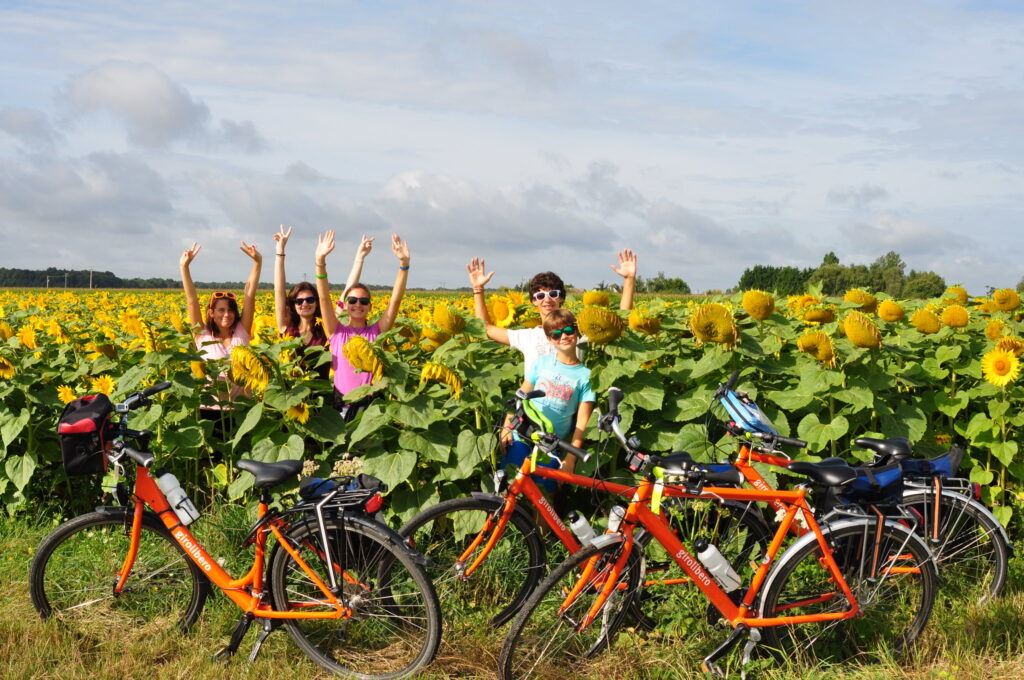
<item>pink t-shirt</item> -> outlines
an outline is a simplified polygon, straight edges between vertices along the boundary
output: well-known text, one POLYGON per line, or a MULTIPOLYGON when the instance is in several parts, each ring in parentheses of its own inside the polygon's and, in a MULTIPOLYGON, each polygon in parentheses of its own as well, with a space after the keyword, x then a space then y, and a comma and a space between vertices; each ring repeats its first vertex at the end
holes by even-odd
POLYGON ((373 377, 371 372, 356 372, 344 355, 343 348, 346 342, 356 335, 363 336, 367 341, 372 343, 382 332, 378 321, 369 326, 361 327, 355 327, 339 324, 329 341, 334 370, 334 385, 336 390, 343 395, 361 386, 371 384, 373 377))
MULTIPOLYGON (((236 346, 249 344, 251 339, 250 335, 243 327, 241 323, 235 325, 229 346, 225 347, 221 341, 208 331, 204 331, 195 336, 195 341, 198 348, 205 360, 225 359, 230 357, 231 350, 236 346)), ((230 388, 228 398, 233 399, 245 393, 244 388, 228 380, 226 374, 222 373, 220 378, 226 381, 230 388)))

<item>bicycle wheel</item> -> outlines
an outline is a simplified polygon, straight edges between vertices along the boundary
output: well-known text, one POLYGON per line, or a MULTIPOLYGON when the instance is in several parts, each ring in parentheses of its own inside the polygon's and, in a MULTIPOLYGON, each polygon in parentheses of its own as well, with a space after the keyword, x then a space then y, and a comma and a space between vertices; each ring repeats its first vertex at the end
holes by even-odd
MULTIPOLYGON (((663 501, 662 508, 677 537, 689 548, 697 538, 702 538, 715 545, 741 577, 743 583, 749 583, 754 572, 750 562, 760 562, 773 535, 755 505, 706 499, 669 498, 663 501)), ((667 633, 693 633, 699 627, 718 622, 719 613, 660 544, 646 533, 637 537, 643 546, 646 570, 643 591, 631 604, 630 615, 642 628, 662 630, 667 633)))
MULTIPOLYGON (((867 657, 888 651, 898 653, 916 639, 929 617, 935 596, 936 576, 929 552, 922 540, 907 528, 890 521, 883 522, 881 533, 876 542, 877 520, 848 520, 835 523, 823 530, 842 574, 862 609, 862 615, 851 619, 765 627, 761 629, 765 645, 785 660, 838 662, 855 657, 867 657)), ((814 535, 807 535, 785 552, 767 581, 761 603, 761 615, 765 617, 815 615, 847 611, 851 607, 821 562, 822 552, 814 535)))
POLYGON ((499 676, 505 680, 524 678, 565 678, 583 674, 589 661, 610 645, 626 613, 630 602, 639 592, 643 569, 638 549, 634 547, 626 554, 626 543, 620 542, 608 543, 599 538, 597 544, 588 544, 564 561, 534 590, 513 622, 503 644, 499 659, 499 676), (585 620, 609 579, 612 566, 620 562, 625 553, 625 559, 621 571, 604 604, 589 623, 585 625, 585 620))
MULTIPOLYGON (((358 678, 399 678, 411 674, 431 660, 436 652, 441 633, 440 611, 431 583, 414 555, 391 530, 368 519, 347 515, 342 519, 328 520, 326 524, 326 545, 315 521, 305 521, 292 526, 285 538, 322 583, 331 584, 326 554, 331 554, 337 585, 334 593, 352 612, 350 617, 337 619, 284 619, 284 625, 298 646, 320 667, 340 676, 358 678)), ((326 612, 334 610, 312 578, 286 550, 277 550, 270 566, 269 581, 275 609, 326 612)))
POLYGON ((399 530, 410 546, 425 555, 431 561, 427 571, 433 581, 446 621, 457 621, 472 624, 474 617, 487 616, 491 625, 502 625, 513 617, 547 571, 545 546, 533 521, 525 512, 514 512, 495 546, 468 577, 463 574, 481 553, 504 506, 503 499, 496 497, 470 497, 449 500, 424 509, 399 530), (465 560, 458 560, 475 540, 479 545, 465 560))
POLYGON ((190 559, 157 517, 149 513, 144 514, 138 552, 130 575, 121 593, 115 595, 113 589, 130 546, 130 533, 133 510, 126 508, 111 508, 75 517, 61 525, 42 541, 31 564, 29 576, 31 599, 43 619, 52 618, 71 623, 85 624, 98 631, 123 629, 121 624, 135 626, 144 623, 165 629, 173 624, 186 631, 198 618, 209 591, 209 582, 198 566, 190 559))
POLYGON ((914 490, 904 494, 903 503, 919 520, 917 531, 934 553, 940 584, 939 597, 972 602, 979 602, 1001 595, 1006 582, 1009 550, 995 517, 983 506, 960 494, 947 491, 940 494, 938 524, 935 523, 934 506, 935 494, 933 490, 914 490))

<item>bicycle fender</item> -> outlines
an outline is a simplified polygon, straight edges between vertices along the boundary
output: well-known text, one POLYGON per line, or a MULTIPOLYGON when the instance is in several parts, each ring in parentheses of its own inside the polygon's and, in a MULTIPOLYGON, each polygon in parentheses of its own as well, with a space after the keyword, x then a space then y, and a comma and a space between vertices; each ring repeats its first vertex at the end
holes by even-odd
POLYGON ((354 514, 345 514, 343 523, 359 524, 370 528, 378 533, 381 539, 387 543, 389 547, 402 549, 408 553, 418 565, 425 568, 432 565, 430 560, 421 553, 410 547, 400 535, 390 527, 383 523, 367 517, 354 514))
MULTIPOLYGON (((497 506, 504 504, 504 498, 487 492, 471 492, 470 496, 473 498, 491 501, 497 506)), ((531 525, 537 525, 532 515, 524 508, 522 503, 517 503, 513 513, 527 520, 531 525)))
MULTIPOLYGON (((1013 557, 1015 553, 1015 548, 1008 535, 1007 531, 1001 522, 994 516, 989 508, 972 497, 951 490, 943 489, 941 492, 944 497, 953 498, 959 501, 963 501, 991 519, 997 527, 1008 550, 1008 557, 1013 557)), ((934 494, 933 490, 915 489, 905 492, 903 496, 904 501, 911 496, 928 496, 934 494)))

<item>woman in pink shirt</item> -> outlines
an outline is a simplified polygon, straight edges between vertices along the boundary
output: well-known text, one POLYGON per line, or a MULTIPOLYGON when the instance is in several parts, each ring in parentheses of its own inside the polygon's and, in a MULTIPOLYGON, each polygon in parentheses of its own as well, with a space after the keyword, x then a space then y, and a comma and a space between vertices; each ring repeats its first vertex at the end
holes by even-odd
MULTIPOLYGON (((262 264, 262 256, 254 245, 250 245, 242 241, 240 249, 254 262, 245 289, 241 312, 234 293, 217 291, 210 296, 204 315, 200 310, 198 295, 190 273, 190 265, 202 247, 194 242, 190 248, 185 250, 180 259, 180 269, 187 306, 189 320, 198 349, 206 360, 230 358, 231 350, 236 346, 249 344, 254 316, 255 300, 262 264)), ((230 382, 229 398, 234 398, 243 393, 243 388, 230 382)))
MULTIPOLYGON (((335 232, 331 230, 318 236, 318 243, 315 253, 316 281, 324 327, 329 342, 334 370, 334 384, 336 396, 341 397, 360 386, 367 385, 372 381, 372 374, 355 370, 343 354, 343 347, 353 336, 360 335, 371 343, 382 333, 388 331, 394 324, 407 283, 410 258, 408 244, 396 235, 392 235, 392 250, 399 262, 399 266, 388 306, 379 319, 372 324, 368 324, 371 307, 371 294, 368 288, 359 281, 364 260, 372 248, 373 238, 362 237, 343 295, 343 309, 348 315, 348 324, 343 324, 339 322, 332 303, 325 261, 327 255, 335 248, 335 232)), ((370 401, 366 399, 359 402, 341 405, 341 414, 349 421, 370 401)))

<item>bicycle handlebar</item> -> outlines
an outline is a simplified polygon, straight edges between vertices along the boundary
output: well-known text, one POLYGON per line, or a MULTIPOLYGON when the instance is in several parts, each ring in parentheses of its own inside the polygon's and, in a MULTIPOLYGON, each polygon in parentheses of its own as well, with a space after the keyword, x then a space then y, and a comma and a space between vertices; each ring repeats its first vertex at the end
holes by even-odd
POLYGON ((171 387, 172 383, 168 381, 164 381, 151 386, 145 390, 137 392, 129 396, 122 402, 116 405, 114 410, 119 413, 126 413, 132 410, 149 404, 149 397, 171 387))
POLYGON ((564 451, 575 455, 584 462, 587 462, 591 454, 583 449, 574 446, 559 439, 557 443, 558 447, 564 451))
POLYGON ((155 457, 152 453, 140 451, 128 446, 123 446, 122 452, 143 468, 150 468, 155 460, 155 457))

